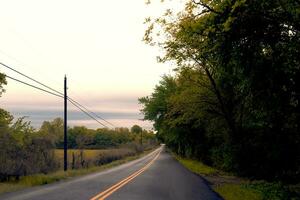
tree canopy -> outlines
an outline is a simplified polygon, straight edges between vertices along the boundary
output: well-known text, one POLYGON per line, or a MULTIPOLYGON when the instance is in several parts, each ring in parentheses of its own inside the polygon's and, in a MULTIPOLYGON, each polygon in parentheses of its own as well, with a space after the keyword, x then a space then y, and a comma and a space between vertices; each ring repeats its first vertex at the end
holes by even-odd
POLYGON ((5 92, 4 87, 3 89, 3 85, 6 85, 7 83, 5 77, 5 75, 1 73, 0 74, 0 98, 3 92, 5 92))
POLYGON ((136 125, 133 125, 131 128, 131 132, 137 134, 141 133, 143 130, 140 126, 136 125))
POLYGON ((181 13, 174 13, 169 9, 161 18, 145 20, 149 25, 144 38, 147 43, 159 45, 165 52, 160 57, 160 62, 175 61, 178 67, 175 77, 165 77, 157 86, 151 96, 141 98, 140 102, 144 105, 143 111, 146 119, 153 120, 159 136, 172 148, 179 153, 197 157, 214 166, 243 175, 260 178, 288 180, 299 178, 300 162, 299 158, 300 150, 299 122, 300 118, 299 106, 300 48, 300 2, 289 0, 256 0, 252 1, 244 0, 213 0, 207 1, 188 1, 181 13))

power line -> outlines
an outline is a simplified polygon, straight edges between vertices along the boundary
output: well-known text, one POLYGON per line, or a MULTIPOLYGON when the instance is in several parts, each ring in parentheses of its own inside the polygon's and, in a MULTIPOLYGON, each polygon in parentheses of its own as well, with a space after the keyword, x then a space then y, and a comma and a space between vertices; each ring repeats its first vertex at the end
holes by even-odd
POLYGON ((30 77, 15 69, 14 69, 11 67, 1 62, 0 61, 0 65, 1 65, 21 75, 41 85, 47 88, 48 89, 49 89, 61 95, 62 95, 64 94, 60 92, 42 83, 41 82, 34 79, 30 77))
POLYGON ((91 111, 92 115, 93 114, 104 121, 109 124, 115 128, 116 128, 116 126, 110 122, 101 117, 95 113, 91 111))
MULTIPOLYGON (((61 98, 65 98, 64 97, 54 93, 41 88, 25 82, 20 80, 7 75, 4 75, 8 78, 23 84, 34 88, 50 94, 61 98)), ((71 100, 68 98, 70 103, 72 104, 79 109, 88 116, 103 126, 107 128, 108 128, 108 127, 99 121, 87 112, 85 111, 75 103, 71 100)))
POLYGON ((44 89, 33 85, 20 80, 9 76, 7 75, 4 76, 6 77, 13 80, 23 84, 34 88, 50 94, 58 97, 63 98, 63 96, 59 95, 44 89))
POLYGON ((114 127, 117 127, 115 125, 101 117, 95 113, 91 111, 87 108, 73 99, 69 97, 68 96, 69 101, 73 101, 73 103, 74 103, 81 107, 87 111, 91 113, 95 116, 109 124, 114 127))
POLYGON ((105 127, 108 128, 108 127, 99 121, 94 117, 84 110, 79 106, 71 100, 71 102, 69 98, 69 101, 69 102, 79 109, 88 116, 93 119, 100 124, 105 127))
MULTIPOLYGON (((35 82, 52 91, 54 92, 52 92, 25 82, 12 77, 6 75, 6 77, 26 85, 40 90, 56 96, 62 98, 63 98, 64 94, 46 85, 35 79, 30 77, 19 71, 1 62, 0 61, 0 65, 1 65, 23 76, 35 82), (55 92, 59 94, 52 93, 55 92)), ((91 111, 73 99, 69 97, 67 97, 70 102, 74 105, 75 104, 77 104, 76 108, 77 107, 81 107, 80 110, 82 111, 90 117, 95 120, 102 125, 108 128, 107 126, 100 122, 95 118, 89 114, 88 113, 88 112, 93 114, 93 115, 109 124, 114 127, 116 126, 106 120, 95 113, 91 111), (71 102, 72 101, 74 102, 71 102), (83 111, 84 110, 86 111, 83 111)))

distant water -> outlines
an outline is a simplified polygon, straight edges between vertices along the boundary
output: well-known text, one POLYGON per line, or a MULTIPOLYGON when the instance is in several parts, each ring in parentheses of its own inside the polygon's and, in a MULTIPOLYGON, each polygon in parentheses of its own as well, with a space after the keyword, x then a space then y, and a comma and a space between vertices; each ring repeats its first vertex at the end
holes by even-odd
MULTIPOLYGON (((135 124, 139 125, 146 129, 151 129, 153 125, 149 122, 143 121, 143 115, 139 113, 109 112, 97 112, 95 113, 113 124, 118 127, 129 127, 129 128, 135 124)), ((59 117, 63 118, 63 112, 59 111, 47 110, 9 110, 12 115, 16 118, 21 117, 26 117, 26 121, 31 121, 31 125, 35 128, 40 128, 40 127, 44 121, 49 121, 59 117)), ((95 121, 91 119, 80 111, 68 111, 68 126, 85 126, 89 128, 101 128, 102 126, 95 121)))

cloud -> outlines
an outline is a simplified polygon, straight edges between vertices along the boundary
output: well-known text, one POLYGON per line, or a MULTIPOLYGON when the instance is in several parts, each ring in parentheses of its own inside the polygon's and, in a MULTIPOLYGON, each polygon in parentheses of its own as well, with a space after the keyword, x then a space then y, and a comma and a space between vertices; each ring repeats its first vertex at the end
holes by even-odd
MULTIPOLYGON (((146 129, 151 129, 153 124, 147 121, 143 121, 143 115, 139 113, 127 112, 129 113, 123 112, 97 112, 95 113, 113 124, 118 127, 127 127, 129 128, 136 124, 146 129)), ((10 109, 11 114, 16 118, 26 116, 26 120, 31 121, 32 127, 38 128, 42 125, 43 121, 50 121, 55 118, 59 117, 63 118, 63 111, 61 110, 59 111, 51 109, 36 109, 38 110, 30 109, 22 109, 24 110, 16 109, 10 109)), ((68 126, 85 126, 91 128, 101 128, 102 126, 95 121, 91 119, 80 111, 74 111, 70 110, 72 111, 68 111, 68 126)), ((99 120, 103 123, 112 128, 111 126, 103 121, 99 120)))

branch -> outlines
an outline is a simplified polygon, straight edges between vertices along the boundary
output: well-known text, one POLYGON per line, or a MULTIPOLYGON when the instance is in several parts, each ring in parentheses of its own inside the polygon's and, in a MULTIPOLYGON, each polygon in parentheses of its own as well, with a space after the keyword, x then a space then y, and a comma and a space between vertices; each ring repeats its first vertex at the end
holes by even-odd
POLYGON ((199 62, 195 57, 188 53, 190 58, 196 63, 200 66, 203 67, 204 70, 209 79, 210 82, 214 90, 214 92, 220 105, 220 108, 228 125, 228 126, 231 130, 233 135, 236 135, 236 129, 235 124, 230 111, 228 111, 224 102, 223 98, 219 89, 217 86, 217 85, 208 68, 205 65, 207 64, 199 62))
POLYGON ((193 3, 197 5, 199 5, 207 9, 205 10, 204 10, 199 14, 201 15, 208 12, 212 12, 218 14, 222 14, 222 13, 215 10, 208 5, 204 3, 200 0, 199 2, 196 2, 196 0, 192 0, 193 3))

